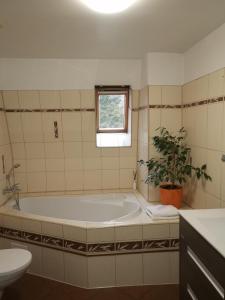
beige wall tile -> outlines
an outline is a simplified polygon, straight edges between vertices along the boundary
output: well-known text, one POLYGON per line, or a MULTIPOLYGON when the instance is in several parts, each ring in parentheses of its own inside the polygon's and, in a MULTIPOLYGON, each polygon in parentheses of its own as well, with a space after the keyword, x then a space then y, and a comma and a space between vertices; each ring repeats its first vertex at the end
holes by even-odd
POLYGON ((66 158, 65 161, 65 169, 66 171, 81 170, 83 169, 83 160, 80 158, 66 158))
POLYGON ((40 91, 40 104, 42 109, 57 109, 61 108, 61 104, 60 93, 59 91, 54 91, 47 90, 43 91, 40 91))
POLYGON ((10 138, 12 142, 22 142, 24 141, 23 134, 22 124, 21 115, 20 113, 6 113, 7 120, 9 131, 10 138))
POLYGON ((27 161, 27 172, 41 172, 45 171, 45 160, 43 159, 30 159, 28 160, 27 161))
POLYGON ((101 179, 101 171, 99 170, 95 170, 91 171, 89 170, 84 172, 84 190, 97 190, 102 188, 101 179))
POLYGON ((177 133, 182 126, 181 113, 181 109, 162 109, 161 114, 161 126, 166 128, 168 130, 173 133, 177 133))
POLYGON ((26 158, 25 145, 24 143, 13 143, 12 145, 13 155, 14 159, 24 159, 26 158))
POLYGON ((37 192, 46 191, 46 174, 43 172, 40 172, 36 173, 29 173, 27 176, 28 192, 37 192))
POLYGON ((52 142, 50 143, 45 143, 45 152, 46 158, 52 158, 50 159, 57 158, 64 158, 64 152, 63 143, 61 142, 52 142))
POLYGON ((19 100, 20 108, 23 109, 40 109, 40 104, 38 91, 25 90, 23 91, 18 91, 19 100))
POLYGON ((111 147, 107 148, 103 148, 101 149, 101 153, 102 157, 118 157, 119 155, 120 148, 116 147, 111 148, 111 147))
POLYGON ((149 104, 152 105, 158 105, 162 104, 162 90, 161 86, 155 86, 151 85, 153 86, 149 86, 149 104))
POLYGON ((137 160, 136 156, 134 157, 120 157, 120 164, 119 164, 121 169, 136 169, 137 164, 137 160))
POLYGON ((65 178, 66 190, 83 190, 83 171, 66 171, 65 174, 65 178))
POLYGON ((105 189, 118 189, 119 187, 119 170, 103 170, 102 173, 102 188, 105 189))
POLYGON ((47 181, 47 191, 61 191, 65 190, 65 176, 64 172, 48 172, 46 173, 47 181))
POLYGON ((81 107, 84 108, 95 108, 95 97, 94 90, 81 90, 81 107))
POLYGON ((132 108, 138 108, 139 106, 139 90, 132 90, 131 92, 131 96, 132 108))
POLYGON ((96 147, 96 143, 94 142, 84 142, 82 143, 83 147, 83 156, 84 158, 89 157, 100 157, 102 152, 102 149, 96 147))
POLYGON ((120 169, 120 188, 132 188, 133 182, 133 171, 135 170, 131 169, 120 169))
POLYGON ((222 146, 223 140, 222 136, 223 120, 223 116, 224 116, 223 112, 224 104, 222 103, 216 103, 214 104, 209 104, 208 107, 208 112, 207 141, 208 148, 216 150, 222 150, 222 146))
POLYGON ((209 180, 206 184, 206 191, 213 196, 217 197, 215 198, 220 198, 221 196, 220 186, 221 182, 222 163, 221 160, 221 152, 213 151, 212 150, 208 150, 207 153, 207 170, 208 174, 212 177, 212 182, 209 182, 209 180))
POLYGON ((44 143, 25 143, 25 146, 27 159, 33 159, 44 158, 45 156, 45 150, 44 143))
POLYGON ((62 112, 63 139, 66 141, 81 141, 82 139, 82 134, 81 129, 82 131, 81 124, 82 124, 81 119, 81 113, 79 112, 64 112, 63 114, 62 112))
POLYGON ((78 110, 81 106, 80 91, 78 90, 64 90, 60 92, 61 94, 61 104, 62 108, 78 108, 78 110))
POLYGON ((149 137, 153 137, 154 136, 157 134, 156 129, 160 127, 161 125, 161 111, 163 110, 159 109, 150 109, 149 112, 149 137))
POLYGON ((6 109, 16 109, 20 108, 19 104, 18 93, 17 91, 3 91, 3 98, 4 104, 6 109))
POLYGON ((82 143, 80 142, 64 142, 64 147, 65 157, 68 158, 81 158, 82 156, 82 143))
POLYGON ((162 86, 162 104, 165 105, 181 105, 182 101, 182 95, 181 86, 162 86))
POLYGON ((84 170, 100 170, 101 168, 101 158, 97 157, 93 158, 91 158, 88 157, 83 159, 83 164, 84 170))
POLYGON ((119 157, 102 157, 102 169, 106 170, 107 169, 111 170, 115 169, 119 169, 120 164, 119 157))
POLYGON ((46 159, 45 164, 46 162, 46 170, 47 172, 56 171, 64 171, 64 159, 56 158, 58 159, 46 159))
POLYGON ((194 111, 193 109, 194 115, 194 125, 195 123, 194 131, 195 133, 193 143, 194 145, 202 147, 206 147, 207 145, 207 107, 208 106, 205 105, 201 106, 195 107, 194 111))
POLYGON ((24 141, 27 142, 39 142, 43 141, 43 130, 42 126, 43 126, 42 122, 42 118, 41 113, 31 113, 25 112, 27 113, 21 113, 22 123, 24 137, 24 141))
POLYGON ((96 125, 95 125, 96 120, 95 113, 93 112, 82 112, 82 137, 83 141, 95 141, 96 135, 96 125))
POLYGON ((210 74, 209 77, 209 96, 210 98, 222 96, 224 95, 225 82, 224 77, 224 69, 220 69, 222 70, 219 70, 210 74))

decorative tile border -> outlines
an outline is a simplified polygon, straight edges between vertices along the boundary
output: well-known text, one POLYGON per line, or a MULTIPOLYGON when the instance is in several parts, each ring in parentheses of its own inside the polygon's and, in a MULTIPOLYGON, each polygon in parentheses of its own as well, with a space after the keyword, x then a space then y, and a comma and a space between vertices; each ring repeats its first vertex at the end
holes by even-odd
POLYGON ((178 251, 179 247, 179 239, 164 239, 156 240, 134 241, 126 242, 122 241, 113 243, 114 242, 104 243, 92 243, 88 244, 79 242, 72 241, 50 236, 32 233, 22 231, 5 227, 0 227, 0 237, 16 240, 41 246, 58 250, 79 254, 85 256, 113 255, 118 254, 144 252, 151 252, 174 251, 178 251))
POLYGON ((225 96, 223 96, 219 97, 213 98, 197 101, 185 104, 179 105, 148 105, 142 106, 134 110, 137 111, 138 111, 146 109, 179 109, 192 107, 199 106, 207 104, 216 103, 225 101, 225 96))
POLYGON ((61 109, 4 109, 5 112, 12 113, 23 113, 30 112, 28 113, 37 112, 95 112, 95 108, 80 108, 82 109, 74 108, 63 108, 61 109))

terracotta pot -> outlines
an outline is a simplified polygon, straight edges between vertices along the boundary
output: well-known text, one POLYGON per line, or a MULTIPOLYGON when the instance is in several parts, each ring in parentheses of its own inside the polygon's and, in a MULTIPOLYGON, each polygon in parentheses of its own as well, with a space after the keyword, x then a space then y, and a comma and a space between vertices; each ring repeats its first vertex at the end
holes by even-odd
POLYGON ((167 205, 172 205, 176 207, 176 208, 180 208, 181 206, 183 195, 183 190, 181 186, 177 186, 172 188, 170 184, 165 184, 160 186, 160 200, 162 204, 167 205))

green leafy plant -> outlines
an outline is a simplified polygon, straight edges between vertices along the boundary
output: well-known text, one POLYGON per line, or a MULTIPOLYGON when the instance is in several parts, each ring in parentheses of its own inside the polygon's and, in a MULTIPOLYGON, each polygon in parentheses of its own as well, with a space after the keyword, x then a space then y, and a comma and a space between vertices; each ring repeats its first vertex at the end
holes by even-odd
POLYGON ((146 165, 148 169, 148 175, 146 179, 146 183, 151 183, 156 187, 165 184, 164 188, 171 189, 175 189, 186 182, 188 178, 191 178, 194 174, 197 179, 203 178, 211 181, 212 179, 206 172, 207 166, 205 164, 200 167, 193 167, 191 160, 191 149, 187 145, 185 141, 187 133, 185 129, 183 128, 180 129, 177 136, 171 135, 167 129, 163 127, 156 129, 160 134, 153 137, 153 144, 159 154, 160 154, 158 158, 152 158, 146 162, 143 160, 139 161, 140 165, 146 165))

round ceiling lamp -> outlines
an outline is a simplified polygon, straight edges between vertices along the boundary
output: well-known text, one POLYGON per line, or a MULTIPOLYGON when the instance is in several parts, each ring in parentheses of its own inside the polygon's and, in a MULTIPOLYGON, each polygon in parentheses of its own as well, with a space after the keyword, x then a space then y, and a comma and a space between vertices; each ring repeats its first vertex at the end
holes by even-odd
POLYGON ((138 0, 81 0, 86 6, 95 11, 101 13, 110 14, 122 12, 128 8, 138 0))

